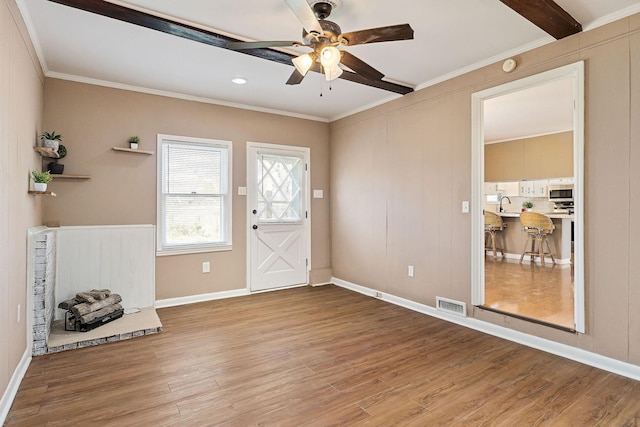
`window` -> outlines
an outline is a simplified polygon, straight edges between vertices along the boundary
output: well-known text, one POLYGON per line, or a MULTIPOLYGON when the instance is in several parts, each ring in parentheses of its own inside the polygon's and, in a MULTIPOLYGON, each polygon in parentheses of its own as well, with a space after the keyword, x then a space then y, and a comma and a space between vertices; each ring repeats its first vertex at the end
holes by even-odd
POLYGON ((158 135, 158 172, 157 245, 158 255, 225 250, 231 250, 231 200, 230 196, 231 180, 231 142, 205 139, 164 135, 158 135))

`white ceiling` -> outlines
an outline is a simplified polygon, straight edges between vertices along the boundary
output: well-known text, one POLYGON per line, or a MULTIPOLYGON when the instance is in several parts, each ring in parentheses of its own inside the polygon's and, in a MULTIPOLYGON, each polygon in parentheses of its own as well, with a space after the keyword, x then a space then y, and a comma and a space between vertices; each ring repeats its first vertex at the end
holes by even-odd
POLYGON ((569 131, 573 129, 573 115, 574 107, 573 78, 566 78, 533 87, 516 91, 508 94, 485 100, 483 105, 484 115, 483 113, 484 143, 492 143, 515 139, 569 131))
MULTIPOLYGON (((299 86, 285 86, 293 67, 202 44, 43 0, 17 0, 28 26, 47 76, 166 94, 220 104, 280 113, 325 121, 331 121, 399 97, 399 95, 340 79, 332 82, 331 91, 321 75, 311 72, 299 86), (244 76, 249 82, 242 86, 232 84, 230 78, 244 76)), ((339 24, 344 32, 397 24, 408 23, 415 29, 415 40, 356 46, 345 48, 387 75, 386 79, 419 89, 552 41, 551 37, 497 0, 366 0, 342 0, 342 6, 328 18, 339 24)), ((162 15, 246 40, 301 40, 301 25, 283 0, 134 0, 112 2, 162 15)), ((584 26, 586 30, 640 11, 640 0, 555 0, 584 26)), ((305 53, 304 48, 292 49, 291 53, 305 53)))

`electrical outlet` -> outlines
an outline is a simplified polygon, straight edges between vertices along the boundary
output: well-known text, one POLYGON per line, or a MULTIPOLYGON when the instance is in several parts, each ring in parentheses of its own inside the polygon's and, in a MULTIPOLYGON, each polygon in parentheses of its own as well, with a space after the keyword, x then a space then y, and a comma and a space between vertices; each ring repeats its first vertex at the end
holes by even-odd
POLYGON ((414 277, 414 266, 410 265, 408 267, 408 276, 410 277, 414 277))
POLYGON ((203 262, 202 265, 202 272, 205 273, 209 273, 210 271, 210 262, 203 262))
POLYGON ((17 307, 17 323, 20 323, 21 319, 21 304, 18 304, 17 307))

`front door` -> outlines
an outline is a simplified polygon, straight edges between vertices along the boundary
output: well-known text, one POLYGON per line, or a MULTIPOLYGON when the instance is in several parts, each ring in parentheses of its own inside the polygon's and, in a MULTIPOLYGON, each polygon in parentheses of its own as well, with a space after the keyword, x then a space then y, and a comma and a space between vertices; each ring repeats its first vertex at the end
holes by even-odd
POLYGON ((308 149, 249 143, 248 150, 248 161, 249 257, 249 287, 252 292, 306 284, 308 280, 308 251, 309 233, 307 203, 308 149))

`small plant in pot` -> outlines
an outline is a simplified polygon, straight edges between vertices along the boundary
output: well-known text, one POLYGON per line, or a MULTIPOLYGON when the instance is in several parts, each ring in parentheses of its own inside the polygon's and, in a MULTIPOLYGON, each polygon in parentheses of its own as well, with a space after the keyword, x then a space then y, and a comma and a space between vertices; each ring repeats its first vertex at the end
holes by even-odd
POLYGON ((128 139, 129 145, 130 143, 130 148, 135 150, 138 149, 138 145, 140 141, 140 138, 137 136, 132 136, 128 139))
POLYGON ((55 151, 58 151, 60 142, 62 141, 62 135, 58 134, 54 131, 50 132, 43 132, 40 136, 43 141, 43 146, 46 147, 51 148, 55 151))
POLYGON ((63 158, 67 155, 67 151, 65 146, 61 144, 59 144, 58 151, 57 150, 59 157, 53 160, 53 161, 48 164, 49 170, 51 174, 62 174, 64 170, 64 166, 63 164, 59 164, 58 161, 63 158))
POLYGON ((42 172, 36 169, 31 171, 31 178, 34 182, 34 190, 40 192, 46 191, 47 187, 47 183, 52 179, 49 171, 42 172))
POLYGON ((525 210, 530 212, 534 205, 531 201, 524 201, 522 205, 525 210))

